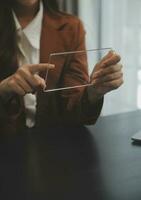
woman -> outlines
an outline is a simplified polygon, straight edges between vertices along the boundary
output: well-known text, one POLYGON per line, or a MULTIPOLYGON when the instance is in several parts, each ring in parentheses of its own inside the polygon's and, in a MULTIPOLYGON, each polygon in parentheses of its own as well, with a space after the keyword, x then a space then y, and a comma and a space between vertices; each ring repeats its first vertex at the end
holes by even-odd
POLYGON ((47 64, 48 60, 49 54, 53 52, 58 52, 84 50, 85 48, 85 34, 81 21, 75 17, 59 12, 57 4, 55 0, 45 0, 41 1, 37 0, 3 0, 0 9, 0 95, 0 133, 7 133, 12 132, 17 133, 26 127, 30 128, 37 127, 45 127, 54 124, 78 124, 95 123, 100 113, 103 102, 103 96, 107 93, 117 88, 123 83, 122 72, 122 65, 119 64, 120 58, 117 54, 111 51, 96 66, 92 74, 91 79, 94 86, 64 92, 62 91, 49 93, 47 94, 42 92, 45 85, 44 79, 46 70, 50 68, 51 72, 48 78, 48 85, 56 85, 60 83, 64 85, 68 82, 74 82, 72 73, 77 75, 77 68, 81 69, 79 73, 86 83, 88 79, 87 70, 84 64, 86 60, 78 61, 76 56, 66 66, 67 60, 58 63, 59 67, 47 64))

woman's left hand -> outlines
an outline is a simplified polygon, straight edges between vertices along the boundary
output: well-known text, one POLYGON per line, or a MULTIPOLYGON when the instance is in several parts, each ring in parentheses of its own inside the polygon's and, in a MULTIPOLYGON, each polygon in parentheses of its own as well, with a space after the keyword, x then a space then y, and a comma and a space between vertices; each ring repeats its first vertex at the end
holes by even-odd
POLYGON ((118 62, 121 60, 120 56, 113 51, 111 51, 98 63, 97 63, 92 73, 91 78, 91 83, 93 83, 93 85, 89 87, 89 90, 91 94, 90 96, 95 100, 103 96, 107 93, 120 87, 123 83, 123 79, 122 66, 123 65, 118 62))

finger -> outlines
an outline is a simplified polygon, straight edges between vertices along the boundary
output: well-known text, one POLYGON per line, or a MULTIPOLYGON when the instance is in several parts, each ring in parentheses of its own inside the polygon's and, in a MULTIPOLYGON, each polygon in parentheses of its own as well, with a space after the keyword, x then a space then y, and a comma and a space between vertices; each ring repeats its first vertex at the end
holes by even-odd
POLYGON ((110 65, 114 65, 118 63, 121 59, 121 58, 118 54, 114 53, 113 55, 102 63, 103 67, 106 67, 110 65))
POLYGON ((56 66, 55 65, 46 63, 47 64, 41 64, 31 65, 29 66, 29 70, 32 74, 36 74, 35 73, 43 71, 48 69, 52 69, 56 66))
POLYGON ((123 79, 117 79, 112 81, 106 82, 105 83, 104 81, 103 86, 109 88, 109 91, 114 90, 120 87, 123 83, 123 79))
POLYGON ((96 79, 93 80, 93 83, 101 83, 102 84, 104 82, 114 81, 115 80, 124 78, 123 77, 123 73, 121 72, 117 72, 115 73, 109 74, 100 78, 96 79))
POLYGON ((94 77, 94 73, 102 68, 106 67, 105 66, 105 64, 103 64, 107 61, 105 60, 108 60, 116 53, 112 50, 108 52, 109 53, 105 55, 95 66, 92 72, 91 77, 92 79, 94 77))
POLYGON ((31 85, 29 86, 34 90, 32 91, 36 90, 36 87, 37 89, 39 85, 37 84, 39 84, 36 78, 35 79, 35 75, 31 74, 27 69, 28 68, 20 67, 22 68, 18 70, 19 75, 27 82, 27 84, 31 85))
POLYGON ((8 82, 8 87, 12 89, 13 93, 14 91, 15 93, 21 95, 19 96, 24 96, 25 94, 25 90, 24 92, 23 88, 21 88, 13 79, 8 82))
POLYGON ((25 93, 29 93, 33 91, 32 87, 22 78, 21 79, 21 75, 20 77, 17 73, 14 78, 15 80, 18 84, 25 92, 25 93))
POLYGON ((107 67, 109 68, 103 68, 98 71, 94 73, 93 78, 94 79, 96 79, 103 76, 107 76, 106 75, 118 72, 122 72, 121 71, 123 67, 122 64, 116 64, 118 65, 114 65, 107 67))
MULTIPOLYGON (((108 60, 116 53, 112 50, 108 52, 109 53, 105 55, 96 65, 96 67, 100 66, 98 67, 103 67, 103 65, 104 61, 108 60)), ((105 65, 104 64, 104 66, 105 66, 105 65)))
POLYGON ((111 50, 107 53, 109 54, 107 54, 102 58, 100 62, 106 61, 108 59, 112 56, 114 55, 112 54, 116 53, 112 50, 111 50))
POLYGON ((25 96, 26 92, 19 86, 21 85, 15 85, 15 88, 14 89, 16 93, 22 96, 25 96))
POLYGON ((35 74, 34 76, 38 83, 39 88, 42 87, 40 88, 45 88, 46 86, 45 80, 41 78, 38 74, 35 74))

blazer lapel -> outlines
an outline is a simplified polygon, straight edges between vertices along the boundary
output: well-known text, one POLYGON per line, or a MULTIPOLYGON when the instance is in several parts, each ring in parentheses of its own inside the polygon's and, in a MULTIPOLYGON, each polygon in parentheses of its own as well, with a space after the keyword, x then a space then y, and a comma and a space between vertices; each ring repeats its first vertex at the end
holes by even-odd
MULTIPOLYGON (((44 15, 42 32, 41 36, 40 55, 40 63, 47 63, 49 62, 49 58, 51 53, 60 52, 62 52, 66 50, 63 40, 61 38, 60 33, 63 31, 64 27, 68 23, 63 20, 58 19, 57 17, 52 17, 45 13, 44 15)), ((61 71, 64 64, 65 60, 62 59, 55 62, 54 60, 50 60, 52 64, 55 64, 55 69, 51 70, 48 72, 47 83, 47 87, 51 89, 52 88, 54 88, 56 83, 60 76, 61 71)), ((42 72, 40 75, 44 78, 45 78, 46 74, 46 72, 42 72)), ((58 17, 60 17, 59 15, 58 17)))

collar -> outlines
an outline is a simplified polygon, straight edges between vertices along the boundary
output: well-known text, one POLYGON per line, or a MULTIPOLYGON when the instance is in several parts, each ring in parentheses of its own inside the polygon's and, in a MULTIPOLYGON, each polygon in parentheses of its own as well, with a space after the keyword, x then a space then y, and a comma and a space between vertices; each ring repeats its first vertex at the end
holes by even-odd
POLYGON ((42 27, 43 13, 43 4, 41 0, 40 2, 40 6, 39 11, 33 20, 22 30, 22 28, 15 13, 14 12, 13 10, 13 15, 16 27, 17 32, 18 32, 22 31, 25 35, 28 40, 33 47, 37 49, 40 49, 40 40, 42 27))

